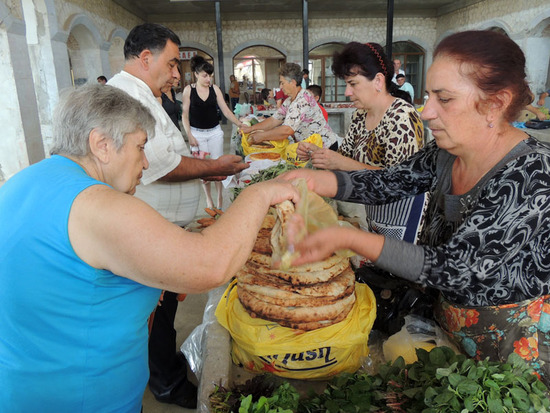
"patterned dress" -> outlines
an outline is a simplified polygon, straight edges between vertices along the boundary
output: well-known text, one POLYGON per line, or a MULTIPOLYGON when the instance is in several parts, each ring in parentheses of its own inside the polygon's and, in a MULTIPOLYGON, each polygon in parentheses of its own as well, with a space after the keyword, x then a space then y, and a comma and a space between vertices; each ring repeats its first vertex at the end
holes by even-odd
POLYGON ((479 359, 487 357, 505 360, 510 352, 516 352, 532 365, 548 383, 550 374, 550 148, 529 137, 520 143, 473 188, 463 196, 450 194, 452 167, 455 157, 431 143, 423 150, 399 165, 380 171, 337 172, 339 183, 338 199, 372 204, 383 203, 404 196, 429 191, 431 195, 425 225, 418 245, 386 240, 383 251, 375 264, 404 278, 438 290, 443 293, 435 316, 442 328, 453 338, 466 354, 479 359))
POLYGON ((325 119, 322 112, 313 95, 308 92, 303 88, 292 102, 290 98, 286 99, 278 110, 273 116, 275 119, 283 121, 283 125, 291 127, 295 132, 293 138, 297 142, 303 141, 313 134, 320 134, 323 141, 323 147, 328 148, 338 140, 338 134, 334 133, 325 119))
MULTIPOLYGON (((352 116, 350 127, 339 150, 341 154, 368 165, 385 168, 401 162, 417 152, 423 145, 424 131, 422 122, 414 107, 400 98, 394 100, 377 126, 371 130, 366 129, 366 123, 367 110, 356 110, 352 116)), ((415 242, 420 228, 422 213, 425 203, 425 194, 411 197, 384 205, 366 205, 367 223, 367 229, 371 232, 379 233, 393 238, 404 239, 410 242, 415 242)))

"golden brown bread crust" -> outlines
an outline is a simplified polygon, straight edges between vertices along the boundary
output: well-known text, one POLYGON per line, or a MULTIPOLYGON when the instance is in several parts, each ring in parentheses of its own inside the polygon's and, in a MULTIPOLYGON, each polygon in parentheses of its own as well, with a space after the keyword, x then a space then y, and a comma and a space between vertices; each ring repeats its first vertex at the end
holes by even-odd
POLYGON ((335 319, 343 313, 347 314, 352 308, 355 301, 355 293, 352 294, 334 303, 320 306, 308 306, 304 307, 298 306, 281 306, 269 303, 263 300, 257 298, 242 288, 238 288, 237 291, 239 299, 244 308, 256 316, 263 319, 277 322, 281 325, 281 322, 300 324, 318 322, 321 320, 331 320, 335 319))
MULTIPOLYGON (((281 155, 279 153, 273 152, 257 152, 255 153, 251 153, 248 157, 250 161, 263 160, 268 160, 277 161, 281 159, 281 155)), ((272 145, 269 146, 273 147, 272 145)))
POLYGON ((279 270, 270 268, 271 262, 271 257, 258 253, 253 251, 248 262, 244 265, 251 274, 257 273, 274 276, 296 285, 313 284, 321 282, 326 282, 339 274, 349 267, 349 259, 335 255, 324 261, 290 268, 286 271, 279 270))
POLYGON ((247 271, 246 267, 243 267, 237 274, 239 286, 245 285, 257 293, 263 292, 263 294, 279 298, 293 298, 293 294, 310 297, 321 297, 328 296, 337 297, 345 295, 350 289, 354 290, 355 280, 355 275, 352 269, 349 267, 340 274, 334 277, 330 282, 326 282, 304 285, 297 285, 269 275, 265 275, 257 273, 253 274, 247 271))

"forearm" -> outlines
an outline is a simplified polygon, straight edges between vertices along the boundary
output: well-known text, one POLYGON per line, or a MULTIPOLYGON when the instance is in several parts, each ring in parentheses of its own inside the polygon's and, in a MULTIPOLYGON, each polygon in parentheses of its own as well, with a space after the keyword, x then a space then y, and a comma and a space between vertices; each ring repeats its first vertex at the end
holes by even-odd
POLYGON ((192 136, 191 134, 189 117, 187 112, 184 111, 182 115, 182 124, 187 137, 189 138, 190 134, 192 136))
POLYGON ((216 262, 221 268, 227 268, 223 273, 221 283, 227 282, 231 276, 237 272, 247 260, 254 244, 260 227, 270 206, 269 197, 262 193, 262 186, 252 185, 240 194, 225 213, 217 220, 216 225, 204 229, 202 233, 219 243, 215 248, 211 248, 212 262, 216 262), (226 240, 221 242, 218 240, 226 240))
POLYGON ((232 123, 238 127, 244 126, 243 125, 243 123, 239 121, 239 120, 227 106, 228 105, 224 105, 224 106, 222 109, 222 111, 225 117, 231 121, 232 123))
POLYGON ((204 177, 213 176, 226 175, 220 172, 217 160, 207 159, 198 159, 190 157, 182 156, 179 165, 173 170, 163 177, 159 179, 160 181, 171 182, 181 182, 204 177))
POLYGON ((276 141, 283 140, 294 134, 294 130, 287 126, 279 126, 272 129, 261 132, 254 133, 254 141, 258 142, 271 140, 269 141, 276 141))

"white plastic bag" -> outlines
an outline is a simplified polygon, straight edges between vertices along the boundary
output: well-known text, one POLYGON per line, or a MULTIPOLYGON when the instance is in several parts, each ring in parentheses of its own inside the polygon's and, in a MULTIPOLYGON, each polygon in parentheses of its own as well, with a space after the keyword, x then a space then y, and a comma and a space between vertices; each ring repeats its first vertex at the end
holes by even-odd
POLYGON ((417 361, 416 349, 421 348, 429 351, 437 346, 446 346, 452 348, 456 353, 460 353, 434 321, 415 315, 407 315, 405 318, 405 323, 401 330, 387 339, 383 344, 383 351, 386 361, 395 361, 399 356, 403 357, 407 364, 417 361))

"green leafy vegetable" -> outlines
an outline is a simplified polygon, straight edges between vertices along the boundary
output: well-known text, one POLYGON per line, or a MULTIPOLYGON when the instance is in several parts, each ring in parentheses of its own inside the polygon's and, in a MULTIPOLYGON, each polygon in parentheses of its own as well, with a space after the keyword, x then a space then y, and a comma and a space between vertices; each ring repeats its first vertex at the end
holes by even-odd
MULTIPOLYGON (((299 399, 297 391, 287 382, 273 387, 271 393, 256 397, 242 393, 240 408, 233 410, 214 410, 215 412, 264 413, 322 413, 398 412, 405 413, 467 413, 471 412, 508 413, 541 413, 550 412, 550 402, 546 385, 538 379, 533 370, 516 354, 511 354, 506 363, 485 360, 475 361, 455 353, 447 347, 437 347, 429 352, 417 348, 418 361, 407 366, 402 358, 380 366, 378 374, 374 376, 365 374, 341 374, 329 382, 321 394, 313 393, 299 399)), ((218 402, 224 398, 215 391, 212 395, 218 402)))

